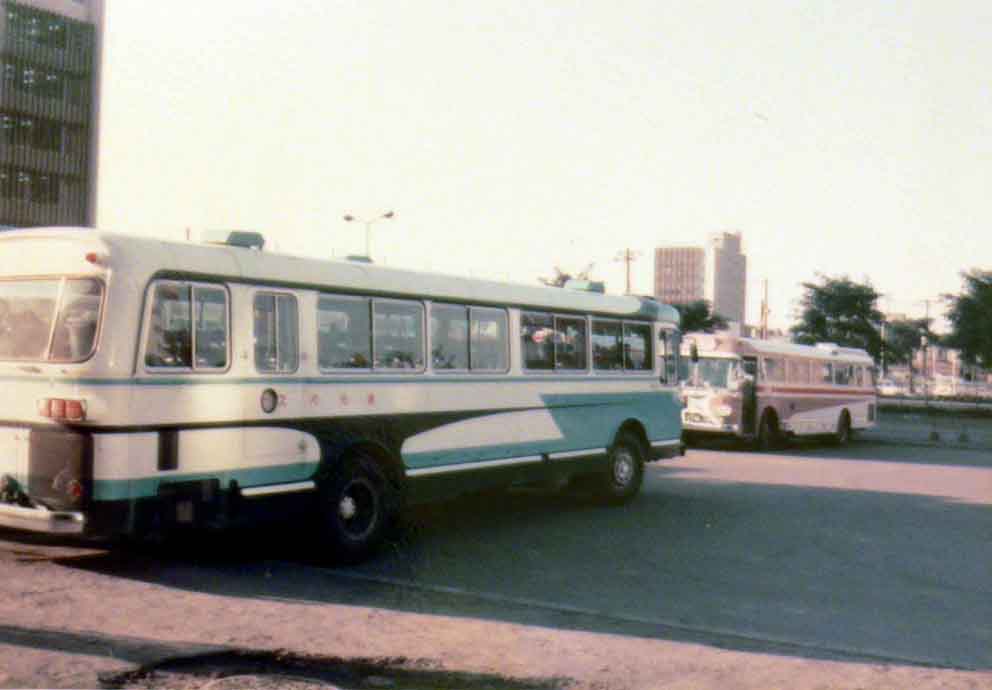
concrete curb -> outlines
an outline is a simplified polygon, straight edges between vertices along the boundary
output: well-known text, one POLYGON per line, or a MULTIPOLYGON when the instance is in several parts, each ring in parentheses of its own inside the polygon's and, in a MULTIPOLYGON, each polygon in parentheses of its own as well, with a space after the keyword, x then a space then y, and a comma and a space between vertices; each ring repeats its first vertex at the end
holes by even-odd
POLYGON ((992 443, 963 442, 956 439, 956 434, 949 434, 941 432, 940 439, 934 440, 927 438, 912 437, 878 436, 862 432, 858 434, 855 440, 890 445, 905 445, 917 447, 948 448, 962 450, 973 450, 987 452, 992 452, 992 443))

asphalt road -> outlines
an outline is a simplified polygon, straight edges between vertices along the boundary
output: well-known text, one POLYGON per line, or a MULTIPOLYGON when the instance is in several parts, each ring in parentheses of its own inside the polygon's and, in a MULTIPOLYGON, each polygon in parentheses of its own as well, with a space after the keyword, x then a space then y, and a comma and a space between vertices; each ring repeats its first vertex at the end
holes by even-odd
POLYGON ((812 444, 763 455, 732 447, 690 450, 686 458, 648 466, 642 495, 626 507, 609 508, 572 495, 530 489, 476 496, 412 511, 401 534, 372 562, 353 568, 326 568, 310 544, 288 540, 285 532, 226 534, 195 545, 185 540, 166 549, 152 545, 72 559, 74 546, 0 537, 0 545, 24 553, 56 555, 60 567, 98 577, 112 593, 116 582, 140 581, 164 588, 245 599, 353 606, 703 644, 711 648, 772 653, 802 659, 862 661, 986 671, 992 666, 992 452, 860 442, 844 449, 812 444))
MULTIPOLYGON (((468 615, 479 615, 479 597, 489 604, 485 615, 513 619, 518 609, 544 610, 554 625, 600 628, 605 631, 711 641, 729 648, 778 650, 803 656, 863 657, 975 669, 992 668, 992 454, 974 451, 858 444, 845 450, 812 445, 774 454, 692 449, 684 460, 649 466, 642 496, 622 509, 596 507, 568 497, 521 492, 446 505, 419 514, 416 535, 379 559, 341 575, 409 586, 412 592, 462 595, 468 615)), ((446 598, 448 613, 460 613, 457 596, 446 598)))

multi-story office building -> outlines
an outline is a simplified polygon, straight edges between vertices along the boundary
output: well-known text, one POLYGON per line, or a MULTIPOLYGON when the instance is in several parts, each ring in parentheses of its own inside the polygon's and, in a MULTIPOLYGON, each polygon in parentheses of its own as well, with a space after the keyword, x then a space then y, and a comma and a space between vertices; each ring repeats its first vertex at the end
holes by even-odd
POLYGON ((705 267, 705 251, 699 247, 664 247, 655 249, 655 267, 654 294, 660 301, 670 304, 685 304, 704 299, 705 267))
POLYGON ((711 236, 707 250, 707 276, 705 288, 705 298, 710 301, 713 311, 738 324, 746 324, 746 294, 747 264, 746 257, 741 250, 741 234, 723 232, 711 236))
POLYGON ((0 227, 24 227, 46 225, 93 225, 95 220, 97 137, 100 49, 103 0, 0 0, 0 165, 0 227))
POLYGON ((654 294, 658 300, 671 304, 684 304, 704 299, 710 302, 713 312, 740 326, 745 325, 746 309, 746 257, 741 251, 741 233, 724 233, 712 235, 706 247, 663 247, 655 249, 655 269, 654 294))

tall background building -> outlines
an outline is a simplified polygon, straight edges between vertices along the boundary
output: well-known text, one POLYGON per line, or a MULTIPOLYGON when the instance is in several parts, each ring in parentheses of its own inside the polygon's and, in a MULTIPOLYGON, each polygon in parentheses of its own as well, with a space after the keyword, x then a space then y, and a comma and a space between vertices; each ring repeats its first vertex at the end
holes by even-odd
POLYGON ((705 298, 710 301, 713 311, 723 316, 728 320, 742 325, 746 323, 746 257, 742 252, 741 234, 724 232, 711 235, 707 249, 707 275, 705 289, 705 298))
POLYGON ((747 268, 746 257, 742 252, 742 234, 724 232, 711 235, 706 247, 660 247, 655 249, 655 267, 654 294, 660 301, 671 304, 684 304, 704 299, 710 302, 713 311, 740 327, 746 323, 746 290, 747 268))
POLYGON ((685 304, 704 299, 705 269, 705 251, 698 247, 664 247, 655 249, 655 267, 654 294, 660 301, 670 304, 685 304))
POLYGON ((24 227, 44 225, 93 225, 95 221, 100 59, 103 0, 0 0, 0 70, 0 227, 24 227))

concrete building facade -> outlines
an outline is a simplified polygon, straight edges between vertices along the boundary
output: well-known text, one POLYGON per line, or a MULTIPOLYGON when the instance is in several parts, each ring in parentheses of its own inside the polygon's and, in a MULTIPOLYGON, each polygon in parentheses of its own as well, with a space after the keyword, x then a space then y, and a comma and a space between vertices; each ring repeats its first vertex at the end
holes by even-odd
POLYGON ((660 247, 655 249, 655 264, 654 295, 658 300, 671 304, 684 304, 704 299, 710 302, 713 311, 739 326, 746 324, 746 300, 747 262, 742 250, 742 234, 722 232, 711 236, 706 247, 660 247))
POLYGON ((96 179, 103 0, 0 0, 0 181, 0 227, 26 227, 46 225, 94 225, 96 212, 96 179))
POLYGON ((711 236, 707 249, 707 272, 705 288, 705 297, 711 304, 713 311, 738 324, 746 324, 746 302, 747 264, 746 256, 742 252, 742 234, 722 232, 711 236))
POLYGON ((704 299, 705 267, 705 251, 698 247, 664 247, 655 249, 655 264, 654 295, 661 301, 668 304, 685 304, 704 299))

